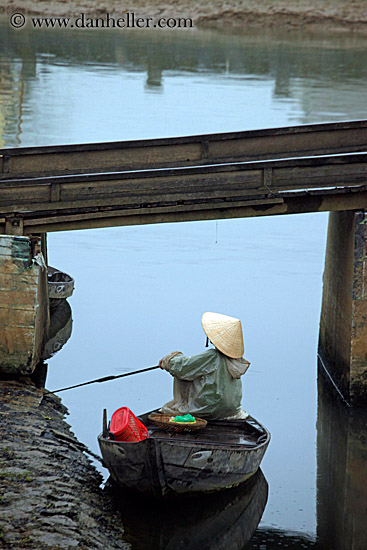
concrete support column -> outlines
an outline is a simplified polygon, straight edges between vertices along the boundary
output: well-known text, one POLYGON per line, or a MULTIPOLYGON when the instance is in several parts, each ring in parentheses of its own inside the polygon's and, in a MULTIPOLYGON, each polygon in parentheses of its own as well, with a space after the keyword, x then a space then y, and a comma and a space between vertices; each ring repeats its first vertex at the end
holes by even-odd
POLYGON ((9 235, 0 235, 0 373, 25 374, 32 374, 41 359, 49 325, 48 283, 47 278, 47 268, 42 250, 45 252, 46 241, 39 236, 32 237, 9 235))
POLYGON ((367 216, 365 212, 343 211, 330 213, 323 285, 323 293, 319 340, 319 356, 321 364, 344 399, 354 406, 367 406, 367 247, 367 216))

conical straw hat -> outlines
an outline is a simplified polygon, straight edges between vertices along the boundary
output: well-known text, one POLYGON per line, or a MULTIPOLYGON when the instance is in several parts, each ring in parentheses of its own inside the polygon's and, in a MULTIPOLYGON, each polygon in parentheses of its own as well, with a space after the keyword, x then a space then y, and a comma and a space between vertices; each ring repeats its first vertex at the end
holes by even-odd
POLYGON ((207 336, 217 349, 230 358, 239 358, 243 356, 244 352, 244 347, 242 329, 240 320, 226 315, 209 312, 205 312, 203 315, 201 320, 204 331, 207 336))

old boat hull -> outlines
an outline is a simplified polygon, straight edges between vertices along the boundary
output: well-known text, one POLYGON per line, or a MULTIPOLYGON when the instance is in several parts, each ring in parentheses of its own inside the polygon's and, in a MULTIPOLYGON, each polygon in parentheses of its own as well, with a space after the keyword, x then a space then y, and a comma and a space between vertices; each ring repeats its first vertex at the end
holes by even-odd
POLYGON ((147 422, 147 416, 141 418, 146 423, 150 437, 138 443, 113 441, 100 435, 98 439, 104 463, 108 469, 114 482, 123 487, 154 496, 162 497, 174 494, 179 495, 194 493, 203 493, 225 489, 239 485, 255 474, 259 467, 270 440, 270 433, 251 417, 245 421, 219 422, 210 422, 205 429, 192 433, 174 433, 155 428, 147 422))
POLYGON ((0 235, 0 286, 1 290, 0 307, 0 374, 31 375, 41 359, 42 351, 49 324, 46 267, 44 258, 41 252, 41 237, 35 237, 4 235, 0 235))

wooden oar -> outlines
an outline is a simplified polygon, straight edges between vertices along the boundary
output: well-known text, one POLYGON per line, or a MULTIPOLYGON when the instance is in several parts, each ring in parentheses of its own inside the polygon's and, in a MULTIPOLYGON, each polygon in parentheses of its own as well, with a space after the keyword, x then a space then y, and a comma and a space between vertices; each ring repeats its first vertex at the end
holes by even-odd
POLYGON ((44 392, 44 395, 46 395, 76 388, 95 383, 100 383, 113 380, 124 377, 132 375, 150 371, 161 367, 158 365, 151 367, 131 372, 118 375, 113 375, 96 379, 86 382, 67 387, 51 391, 44 392))

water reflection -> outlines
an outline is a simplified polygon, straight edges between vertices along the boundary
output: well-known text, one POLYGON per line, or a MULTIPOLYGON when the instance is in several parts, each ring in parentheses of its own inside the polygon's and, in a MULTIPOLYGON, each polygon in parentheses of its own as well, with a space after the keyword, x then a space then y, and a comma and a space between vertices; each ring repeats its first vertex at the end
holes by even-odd
POLYGON ((0 55, 0 147, 4 147, 9 144, 15 145, 19 145, 21 141, 23 110, 23 105, 25 82, 21 73, 21 64, 15 62, 10 59, 1 59, 0 55))
POLYGON ((47 340, 44 347, 42 358, 44 360, 51 358, 55 353, 59 351, 70 338, 72 330, 72 311, 67 299, 72 296, 74 290, 75 282, 71 276, 55 268, 48 266, 48 293, 49 303, 50 323, 48 331, 47 340))
POLYGON ((246 550, 278 550, 282 549, 293 550, 303 550, 307 549, 320 550, 332 550, 331 546, 322 549, 314 537, 301 532, 296 532, 267 527, 258 529, 249 543, 246 547, 246 550))
POLYGON ((2 56, 26 62, 22 72, 29 77, 36 77, 39 65, 55 64, 71 66, 86 65, 91 69, 99 65, 125 68, 131 70, 145 70, 148 74, 150 70, 197 72, 211 74, 271 76, 275 78, 277 93, 281 96, 289 96, 291 78, 317 78, 321 76, 336 83, 344 83, 352 79, 367 78, 367 52, 365 47, 367 40, 353 35, 326 38, 312 35, 266 32, 259 37, 258 33, 249 32, 237 36, 207 31, 164 32, 154 31, 133 31, 117 32, 113 30, 103 31, 60 31, 56 29, 35 31, 30 28, 15 32, 5 21, 1 21, 0 48, 2 56))
POLYGON ((337 550, 365 550, 367 546, 367 534, 366 530, 367 512, 367 410, 350 409, 338 402, 338 396, 333 392, 324 376, 321 366, 319 364, 318 395, 317 445, 317 461, 318 465, 317 484, 317 535, 322 547, 337 550))
POLYGON ((48 267, 49 324, 47 336, 44 345, 41 360, 30 377, 38 388, 44 388, 46 383, 48 368, 48 364, 44 362, 49 359, 62 349, 71 336, 72 330, 72 311, 70 305, 66 299, 72 295, 74 288, 74 279, 67 274, 60 271, 52 267, 48 267))
POLYGON ((149 31, 145 32, 93 31, 33 30, 29 27, 15 32, 5 20, 0 21, 0 140, 4 146, 28 145, 152 137, 286 125, 288 121, 307 122, 367 117, 363 83, 367 78, 367 54, 366 41, 347 36, 330 39, 314 36, 308 39, 303 35, 250 34, 235 36, 206 31, 168 32, 149 31), (114 117, 115 130, 106 121, 114 117), (146 94, 153 94, 150 103, 146 101, 146 94), (212 87, 209 94, 204 82, 212 87), (132 111, 141 116, 137 121, 132 111))
POLYGON ((163 71, 161 67, 157 66, 156 65, 151 59, 148 60, 147 73, 146 86, 148 90, 148 88, 157 89, 161 88, 162 84, 162 75, 163 71))
POLYGON ((226 548, 232 550, 242 550, 246 545, 253 535, 260 521, 266 505, 268 494, 268 485, 261 469, 250 480, 241 487, 210 495, 164 503, 143 499, 117 489, 111 484, 107 485, 106 489, 113 497, 118 505, 125 531, 125 538, 132 546, 132 550, 217 550, 226 548))
POLYGON ((71 336, 72 328, 72 313, 70 305, 66 299, 54 300, 54 304, 50 308, 50 324, 47 341, 44 347, 42 358, 45 360, 51 358, 56 353, 62 349, 62 348, 71 336))
POLYGON ((66 299, 49 299, 50 308, 49 306, 50 322, 47 336, 42 353, 41 361, 37 364, 35 369, 31 376, 32 380, 38 388, 45 388, 48 370, 48 365, 45 361, 53 356, 62 349, 71 336, 72 330, 72 311, 70 305, 66 299))

